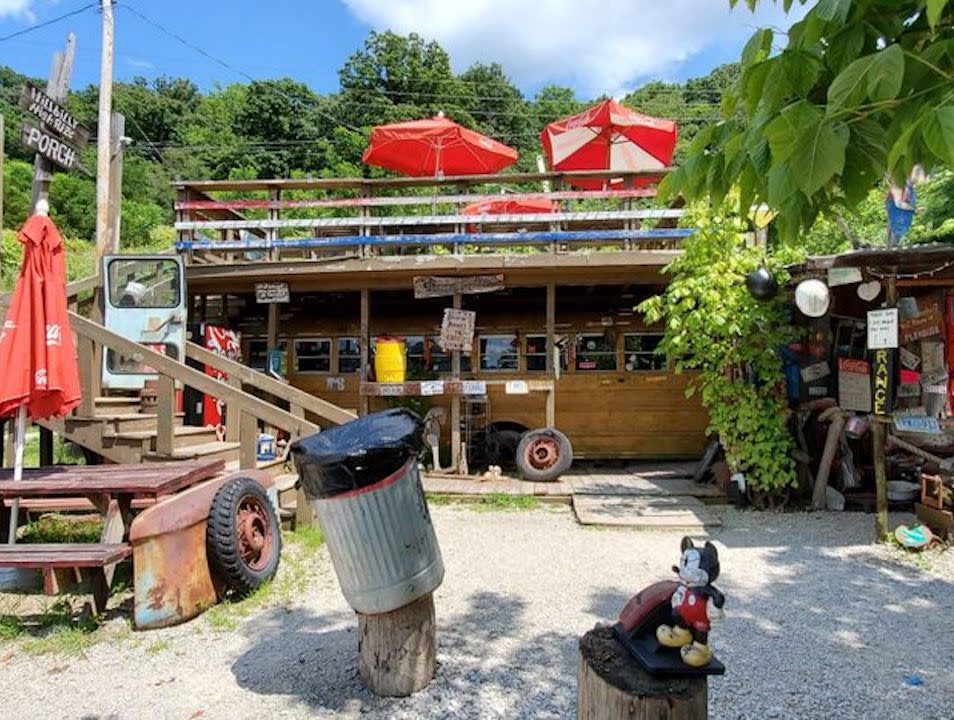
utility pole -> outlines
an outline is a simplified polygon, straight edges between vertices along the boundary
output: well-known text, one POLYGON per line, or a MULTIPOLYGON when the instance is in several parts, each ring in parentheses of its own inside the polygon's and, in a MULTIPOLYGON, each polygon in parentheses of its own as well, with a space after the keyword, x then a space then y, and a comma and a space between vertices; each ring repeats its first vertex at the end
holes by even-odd
POLYGON ((120 245, 122 186, 122 176, 125 139, 125 117, 119 113, 112 113, 111 118, 110 160, 109 175, 109 210, 107 223, 108 229, 108 252, 114 254, 119 253, 120 245))
MULTIPOLYGON (((60 104, 65 105, 68 96, 70 80, 75 53, 76 38, 74 33, 70 32, 67 37, 65 51, 55 53, 51 71, 47 84, 47 95, 60 104)), ((34 164, 35 169, 32 196, 31 214, 40 199, 48 199, 50 183, 53 177, 52 170, 52 162, 37 152, 34 164)))
MULTIPOLYGON (((0 246, 2 246, 3 222, 3 209, 4 203, 3 199, 4 169, 5 147, 5 126, 3 114, 0 114, 0 246)), ((0 278, 2 278, 4 271, 2 262, 0 262, 0 278)))
POLYGON ((112 0, 101 0, 102 12, 102 47, 101 74, 99 92, 98 127, 97 132, 96 217, 97 273, 101 272, 102 258, 111 246, 109 232, 110 176, 110 163, 112 152, 112 136, 111 132, 113 53, 114 30, 112 0))

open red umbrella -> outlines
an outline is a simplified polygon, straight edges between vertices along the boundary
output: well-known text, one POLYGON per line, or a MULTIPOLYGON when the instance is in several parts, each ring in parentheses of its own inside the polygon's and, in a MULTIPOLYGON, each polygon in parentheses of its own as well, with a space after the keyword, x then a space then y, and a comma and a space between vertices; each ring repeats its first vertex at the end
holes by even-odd
POLYGON ((495 173, 516 162, 518 155, 516 150, 477 132, 466 128, 439 114, 433 118, 378 126, 372 130, 369 145, 363 156, 363 162, 412 176, 470 175, 495 173))
MULTIPOLYGON (((560 171, 587 170, 640 171, 662 169, 670 164, 678 136, 675 122, 641 114, 613 100, 607 100, 579 114, 549 123, 541 133, 541 141, 552 168, 560 171)), ((597 189, 610 185, 618 185, 622 180, 592 179, 571 180, 572 185, 585 189, 597 189)), ((647 185, 652 179, 643 179, 638 184, 647 185)))
MULTIPOLYGON (((0 418, 17 414, 17 428, 14 479, 19 480, 22 475, 22 454, 26 415, 35 419, 63 416, 80 403, 81 389, 74 342, 67 313, 65 247, 56 226, 46 214, 46 202, 40 201, 36 213, 19 229, 18 238, 25 248, 24 258, 0 337, 0 418)), ((10 542, 15 539, 17 503, 13 503, 10 542)))

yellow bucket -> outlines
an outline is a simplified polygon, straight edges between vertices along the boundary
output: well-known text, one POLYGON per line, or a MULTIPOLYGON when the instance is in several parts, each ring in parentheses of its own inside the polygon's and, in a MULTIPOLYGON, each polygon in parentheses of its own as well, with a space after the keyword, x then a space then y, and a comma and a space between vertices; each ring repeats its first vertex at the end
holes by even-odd
POLYGON ((385 383, 404 383, 406 376, 406 366, 405 343, 404 339, 385 337, 376 339, 375 359, 374 363, 377 382, 385 383))

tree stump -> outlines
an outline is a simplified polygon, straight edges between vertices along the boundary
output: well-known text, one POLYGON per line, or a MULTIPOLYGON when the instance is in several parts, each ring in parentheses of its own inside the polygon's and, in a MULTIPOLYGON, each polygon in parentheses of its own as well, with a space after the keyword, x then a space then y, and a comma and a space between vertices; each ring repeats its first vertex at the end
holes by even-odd
POLYGON ((426 687, 434 677, 436 664, 435 613, 432 593, 425 596, 399 609, 386 613, 369 615, 359 614, 359 667, 360 675, 371 691, 378 695, 400 697, 407 696, 426 687))
POLYGON ((583 636, 579 644, 577 720, 706 720, 708 716, 707 678, 703 676, 683 677, 655 677, 647 673, 617 640, 611 628, 598 626, 583 636))

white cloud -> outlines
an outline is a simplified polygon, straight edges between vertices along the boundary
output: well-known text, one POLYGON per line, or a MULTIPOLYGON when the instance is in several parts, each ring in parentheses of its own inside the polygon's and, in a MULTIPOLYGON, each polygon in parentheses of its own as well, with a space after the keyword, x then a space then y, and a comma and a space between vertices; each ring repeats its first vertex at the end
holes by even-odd
POLYGON ((450 54, 457 70, 476 62, 499 61, 518 84, 568 83, 584 94, 616 94, 647 78, 672 76, 695 55, 729 45, 733 58, 756 26, 788 26, 797 15, 787 16, 772 3, 765 3, 754 16, 744 7, 730 12, 728 0, 550 0, 343 0, 356 17, 377 29, 404 33, 415 32, 439 42, 450 54))
POLYGON ((0 20, 9 17, 22 19, 30 23, 35 22, 36 17, 31 8, 33 3, 32 0, 0 0, 0 20))

